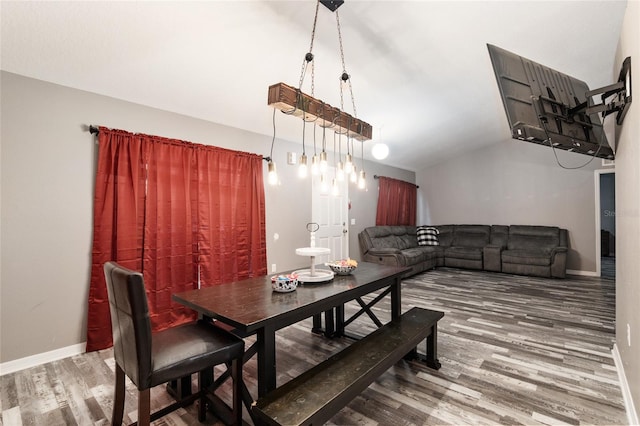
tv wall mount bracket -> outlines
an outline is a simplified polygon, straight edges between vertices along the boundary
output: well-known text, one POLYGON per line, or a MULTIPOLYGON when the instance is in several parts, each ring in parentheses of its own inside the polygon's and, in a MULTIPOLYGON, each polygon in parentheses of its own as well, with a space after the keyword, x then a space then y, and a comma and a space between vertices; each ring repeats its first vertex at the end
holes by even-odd
POLYGON ((568 110, 568 117, 572 117, 585 111, 588 115, 601 113, 603 118, 613 113, 617 113, 616 122, 618 125, 622 125, 625 116, 628 110, 632 100, 631 91, 631 57, 627 57, 623 62, 619 75, 618 81, 613 84, 586 92, 586 101, 568 110), (590 105, 590 98, 601 94, 601 104, 590 105))

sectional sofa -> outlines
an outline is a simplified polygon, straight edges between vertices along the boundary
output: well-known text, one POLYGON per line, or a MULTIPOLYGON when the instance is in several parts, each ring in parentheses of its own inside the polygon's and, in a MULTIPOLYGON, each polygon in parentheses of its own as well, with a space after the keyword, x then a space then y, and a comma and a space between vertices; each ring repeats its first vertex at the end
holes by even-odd
POLYGON ((410 266, 412 270, 405 275, 411 275, 440 266, 463 268, 543 277, 564 278, 566 274, 566 259, 568 247, 568 230, 552 226, 510 225, 439 225, 422 227, 410 226, 377 226, 365 228, 358 236, 363 261, 400 266, 410 266))

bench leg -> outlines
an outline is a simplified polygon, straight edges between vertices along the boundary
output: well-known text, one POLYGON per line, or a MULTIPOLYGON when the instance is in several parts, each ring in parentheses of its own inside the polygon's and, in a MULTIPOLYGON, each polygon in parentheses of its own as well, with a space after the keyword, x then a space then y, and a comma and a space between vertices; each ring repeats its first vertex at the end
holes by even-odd
POLYGON ((436 370, 441 368, 441 364, 437 358, 437 323, 432 326, 430 335, 426 338, 426 362, 427 366, 431 368, 436 370))
POLYGON ((316 314, 312 317, 313 319, 312 332, 316 334, 322 334, 322 314, 316 314))
POLYGON ((418 352, 417 349, 417 347, 414 348, 404 356, 404 359, 408 361, 414 360, 419 359, 417 360, 422 360, 422 358, 418 352))

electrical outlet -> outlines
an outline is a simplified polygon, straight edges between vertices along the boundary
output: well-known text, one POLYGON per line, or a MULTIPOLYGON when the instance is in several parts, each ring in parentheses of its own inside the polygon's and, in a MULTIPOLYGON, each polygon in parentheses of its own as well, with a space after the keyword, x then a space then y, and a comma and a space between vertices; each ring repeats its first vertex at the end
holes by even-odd
POLYGON ((630 325, 631 324, 627 323, 627 339, 628 345, 630 348, 631 344, 631 336, 630 325))
POLYGON ((271 272, 274 273, 277 271, 277 268, 275 263, 271 265, 271 272))

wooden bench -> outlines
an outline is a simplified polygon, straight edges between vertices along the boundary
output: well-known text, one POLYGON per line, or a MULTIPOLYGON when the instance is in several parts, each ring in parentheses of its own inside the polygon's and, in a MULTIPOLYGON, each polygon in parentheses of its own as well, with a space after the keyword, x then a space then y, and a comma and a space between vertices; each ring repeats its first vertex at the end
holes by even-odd
POLYGON ((277 425, 319 425, 326 422, 364 390, 389 368, 403 358, 415 358, 417 354, 416 346, 426 338, 427 342, 426 361, 428 366, 437 369, 441 367, 437 359, 437 323, 445 313, 414 307, 399 318, 391 321, 321 363, 254 402, 252 411, 258 424, 277 425))

